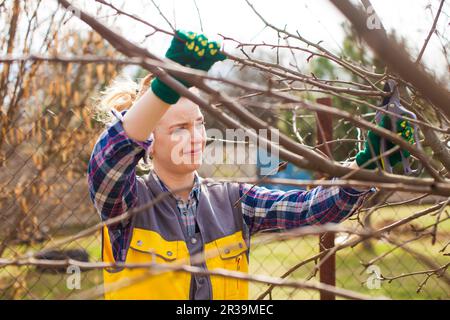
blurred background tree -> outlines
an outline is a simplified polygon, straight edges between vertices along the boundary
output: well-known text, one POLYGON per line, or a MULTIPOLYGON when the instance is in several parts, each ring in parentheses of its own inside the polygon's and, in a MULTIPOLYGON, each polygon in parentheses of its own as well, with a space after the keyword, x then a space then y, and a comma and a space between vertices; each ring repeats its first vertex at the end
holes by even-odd
MULTIPOLYGON (((1 205, 0 256, 15 254, 20 252, 9 252, 11 245, 23 243, 33 247, 39 242, 62 233, 67 233, 68 228, 84 228, 87 223, 98 220, 97 215, 88 197, 86 174, 88 160, 97 136, 102 128, 92 117, 89 110, 95 96, 121 71, 122 67, 111 64, 52 63, 30 59, 15 63, 0 63, 0 167, 0 201, 1 205)), ((26 56, 31 52, 38 52, 50 56, 60 55, 74 57, 95 54, 100 56, 117 57, 117 52, 95 32, 88 30, 71 31, 63 27, 69 18, 69 14, 55 14, 43 6, 45 1, 17 1, 2 1, 0 8, 1 33, 0 48, 2 56, 26 56)), ((17 286, 11 296, 20 296, 24 286, 17 286)), ((21 280, 27 276, 22 273, 21 280)))

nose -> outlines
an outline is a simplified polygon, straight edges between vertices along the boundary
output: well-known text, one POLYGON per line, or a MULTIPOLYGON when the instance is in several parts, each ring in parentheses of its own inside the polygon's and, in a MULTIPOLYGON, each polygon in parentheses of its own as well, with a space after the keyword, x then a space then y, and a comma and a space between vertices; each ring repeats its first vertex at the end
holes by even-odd
POLYGON ((192 144, 203 143, 205 140, 205 135, 206 137, 204 126, 194 126, 193 129, 193 131, 191 135, 191 142, 192 144))

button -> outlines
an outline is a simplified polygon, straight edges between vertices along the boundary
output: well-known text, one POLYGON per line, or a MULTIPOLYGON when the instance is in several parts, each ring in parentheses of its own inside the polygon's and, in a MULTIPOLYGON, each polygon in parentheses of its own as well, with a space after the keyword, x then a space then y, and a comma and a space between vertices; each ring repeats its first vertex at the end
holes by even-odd
POLYGON ((167 251, 167 256, 172 256, 173 253, 171 251, 167 251))
POLYGON ((203 284, 205 280, 204 277, 200 277, 198 280, 199 285, 200 284, 203 284))
POLYGON ((239 243, 239 248, 243 248, 243 244, 241 243, 239 243))
POLYGON ((225 254, 229 254, 230 253, 230 249, 226 249, 224 250, 225 254))
POLYGON ((197 240, 194 236, 192 239, 191 237, 191 242, 192 244, 196 244, 197 242, 197 240))
POLYGON ((138 240, 137 242, 137 246, 142 246, 143 243, 142 240, 138 240))

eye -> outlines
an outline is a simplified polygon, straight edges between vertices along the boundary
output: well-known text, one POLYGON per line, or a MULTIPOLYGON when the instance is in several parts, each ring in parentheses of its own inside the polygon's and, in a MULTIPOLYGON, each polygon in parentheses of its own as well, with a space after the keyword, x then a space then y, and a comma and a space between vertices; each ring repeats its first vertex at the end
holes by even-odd
POLYGON ((196 123, 196 125, 197 127, 201 127, 205 126, 206 122, 203 120, 202 120, 196 123))
POLYGON ((184 134, 190 131, 185 127, 177 127, 173 129, 172 134, 181 135, 179 134, 184 134))

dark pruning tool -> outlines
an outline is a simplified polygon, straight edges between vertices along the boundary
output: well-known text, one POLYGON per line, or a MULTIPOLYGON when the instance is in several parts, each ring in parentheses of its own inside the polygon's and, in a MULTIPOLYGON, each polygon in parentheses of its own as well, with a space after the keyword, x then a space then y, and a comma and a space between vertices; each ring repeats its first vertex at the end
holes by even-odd
MULTIPOLYGON (((387 80, 383 89, 386 92, 390 92, 391 94, 383 99, 382 108, 393 113, 393 114, 385 113, 390 118, 391 130, 396 133, 396 124, 398 119, 402 119, 406 116, 417 121, 417 116, 412 112, 408 110, 403 106, 401 104, 397 82, 391 79, 387 80)), ((422 164, 419 162, 417 169, 412 169, 408 158, 400 151, 404 174, 409 175, 418 176, 421 172, 423 168, 422 164)), ((380 136, 380 153, 383 154, 381 159, 383 170, 392 173, 392 167, 388 160, 388 156, 384 155, 386 151, 386 139, 380 136)), ((419 128, 416 123, 413 123, 414 132, 413 132, 416 145, 419 150, 423 150, 419 138, 419 128)), ((377 110, 375 117, 375 121, 378 125, 381 121, 384 113, 377 110)))

